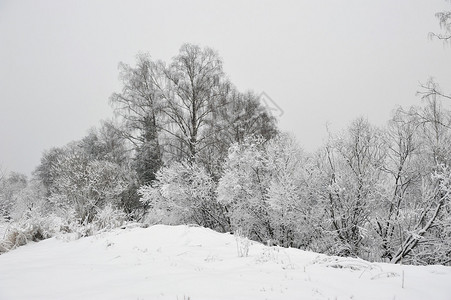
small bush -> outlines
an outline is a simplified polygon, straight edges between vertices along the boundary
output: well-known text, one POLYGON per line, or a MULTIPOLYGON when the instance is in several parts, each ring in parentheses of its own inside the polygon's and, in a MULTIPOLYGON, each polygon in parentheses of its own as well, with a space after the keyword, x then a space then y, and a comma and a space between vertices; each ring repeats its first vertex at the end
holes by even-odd
POLYGON ((97 208, 91 222, 82 223, 80 218, 77 218, 76 210, 72 208, 63 207, 56 211, 56 215, 52 215, 44 216, 36 210, 30 211, 24 214, 19 220, 9 223, 2 222, 2 228, 6 227, 6 231, 0 237, 0 254, 24 245, 32 241, 36 242, 42 240, 55 236, 65 239, 76 239, 93 235, 97 233, 123 226, 126 222, 127 216, 121 209, 117 209, 112 205, 107 205, 103 208, 97 208))
POLYGON ((55 234, 57 226, 53 218, 45 218, 41 216, 37 215, 28 215, 28 216, 10 224, 7 229, 4 238, 0 242, 0 253, 6 252, 13 249, 26 244, 31 241, 38 241, 52 237, 55 234))
POLYGON ((65 210, 61 215, 62 223, 60 224, 59 231, 65 234, 72 234, 72 239, 75 234, 75 239, 94 235, 94 234, 119 227, 125 224, 128 216, 120 209, 118 209, 111 205, 108 205, 103 208, 97 208, 91 222, 87 223, 87 222, 82 223, 80 219, 76 217, 77 215, 75 210, 71 208, 65 210))
POLYGON ((93 224, 96 231, 102 231, 117 228, 123 225, 127 221, 127 216, 124 211, 116 208, 111 205, 107 205, 102 209, 98 210, 96 216, 94 217, 93 224))

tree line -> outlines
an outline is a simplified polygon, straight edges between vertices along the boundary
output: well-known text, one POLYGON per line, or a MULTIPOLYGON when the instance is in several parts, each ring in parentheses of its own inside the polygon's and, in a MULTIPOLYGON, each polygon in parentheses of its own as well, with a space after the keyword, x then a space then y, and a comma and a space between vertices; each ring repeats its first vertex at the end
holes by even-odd
MULTIPOLYGON (((148 55, 138 55, 134 66, 121 63, 119 67, 123 88, 109 98, 117 118, 103 123, 80 140, 45 151, 30 180, 18 173, 0 174, 0 215, 7 223, 24 222, 34 226, 16 227, 17 232, 28 230, 32 239, 40 239, 62 231, 88 235, 102 229, 117 226, 128 220, 150 224, 195 224, 223 232, 239 232, 257 241, 342 256, 357 256, 372 261, 424 264, 451 264, 451 148, 451 113, 442 102, 450 98, 434 80, 429 80, 420 90, 423 105, 396 109, 385 127, 376 127, 363 118, 355 119, 344 132, 329 135, 328 141, 316 151, 307 153, 300 147, 294 137, 277 129, 277 119, 261 104, 255 92, 239 92, 223 71, 223 62, 216 51, 186 43, 170 62, 154 60, 148 55)), ((437 14, 445 33, 433 36, 449 41, 449 12, 437 14)), ((17 246, 19 234, 15 234, 9 246, 0 243, 0 251, 17 246)))

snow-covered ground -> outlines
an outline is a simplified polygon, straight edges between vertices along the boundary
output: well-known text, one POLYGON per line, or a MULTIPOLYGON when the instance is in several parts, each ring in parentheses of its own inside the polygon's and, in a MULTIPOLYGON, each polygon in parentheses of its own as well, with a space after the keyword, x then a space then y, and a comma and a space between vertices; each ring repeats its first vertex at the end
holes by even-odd
POLYGON ((407 299, 451 299, 451 268, 440 266, 405 266, 375 263, 354 259, 330 257, 300 250, 269 247, 256 243, 250 245, 248 257, 238 257, 237 252, 237 243, 234 236, 196 227, 159 225, 146 228, 121 229, 78 240, 71 240, 66 236, 29 244, 0 256, 0 299, 10 300, 19 299, 164 299, 189 299, 193 300, 210 299, 407 299))

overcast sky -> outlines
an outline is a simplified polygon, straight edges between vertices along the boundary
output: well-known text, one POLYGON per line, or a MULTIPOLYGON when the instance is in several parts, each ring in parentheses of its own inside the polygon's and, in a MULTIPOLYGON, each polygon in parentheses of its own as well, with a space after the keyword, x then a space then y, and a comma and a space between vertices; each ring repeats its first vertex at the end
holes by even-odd
POLYGON ((407 106, 420 104, 420 99, 415 95, 420 83, 434 75, 445 90, 451 91, 451 49, 438 41, 430 41, 427 36, 429 31, 440 31, 434 14, 438 11, 451 9, 451 5, 443 0, 374 0, 244 1, 16 1, 0 0, 0 164, 4 169, 29 174, 38 165, 43 151, 83 137, 89 128, 114 115, 107 101, 111 93, 121 89, 117 67, 120 60, 133 65, 137 52, 149 52, 154 59, 168 60, 176 55, 181 45, 187 42, 211 47, 217 50, 223 59, 225 71, 233 83, 242 91, 249 89, 269 95, 285 112, 280 119, 281 129, 295 133, 304 149, 311 151, 320 146, 326 136, 326 123, 335 131, 343 129, 358 116, 367 117, 373 124, 382 125, 387 121, 393 109, 399 105, 407 106))

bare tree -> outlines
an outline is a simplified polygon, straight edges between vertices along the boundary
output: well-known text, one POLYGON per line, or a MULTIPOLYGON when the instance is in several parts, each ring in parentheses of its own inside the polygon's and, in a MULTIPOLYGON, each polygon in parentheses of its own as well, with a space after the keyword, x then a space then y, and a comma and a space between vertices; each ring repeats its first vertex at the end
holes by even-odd
POLYGON ((382 250, 379 257, 384 258, 393 259, 394 251, 398 248, 399 230, 402 217, 402 211, 405 206, 405 202, 410 200, 415 190, 415 186, 421 178, 415 167, 415 161, 419 155, 420 151, 420 147, 417 134, 418 124, 416 116, 410 116, 401 109, 398 109, 389 124, 385 136, 387 149, 385 162, 383 168, 386 177, 380 191, 382 200, 376 206, 372 214, 374 229, 381 240, 377 242, 382 250))
POLYGON ((450 251, 450 243, 444 234, 449 226, 449 195, 449 168, 451 153, 448 146, 451 140, 449 111, 445 111, 435 97, 430 97, 424 108, 414 107, 407 111, 399 110, 392 122, 389 133, 389 144, 388 161, 386 165, 386 172, 390 175, 391 183, 380 209, 382 218, 376 218, 377 232, 382 239, 383 257, 389 258, 393 263, 408 261, 416 263, 443 263, 447 254, 439 255, 440 251, 450 251))
MULTIPOLYGON (((430 32, 429 35, 430 38, 436 38, 443 41, 445 43, 451 43, 451 11, 444 11, 436 13, 436 17, 439 21, 440 26, 444 32, 438 33, 430 32)), ((430 99, 432 96, 435 99, 441 98, 445 98, 451 100, 451 95, 441 90, 440 86, 431 76, 426 83, 421 85, 421 89, 418 93, 424 99, 430 99)))
POLYGON ((177 138, 178 142, 178 150, 189 158, 193 158, 208 145, 208 139, 214 133, 208 133, 205 129, 208 122, 213 117, 213 113, 226 104, 227 99, 226 96, 229 89, 229 84, 225 78, 222 67, 222 62, 217 53, 209 48, 202 49, 196 45, 186 44, 181 47, 179 55, 175 57, 169 67, 165 69, 165 75, 169 82, 169 91, 162 93, 165 99, 165 106, 163 112, 173 126, 167 132, 177 138))

